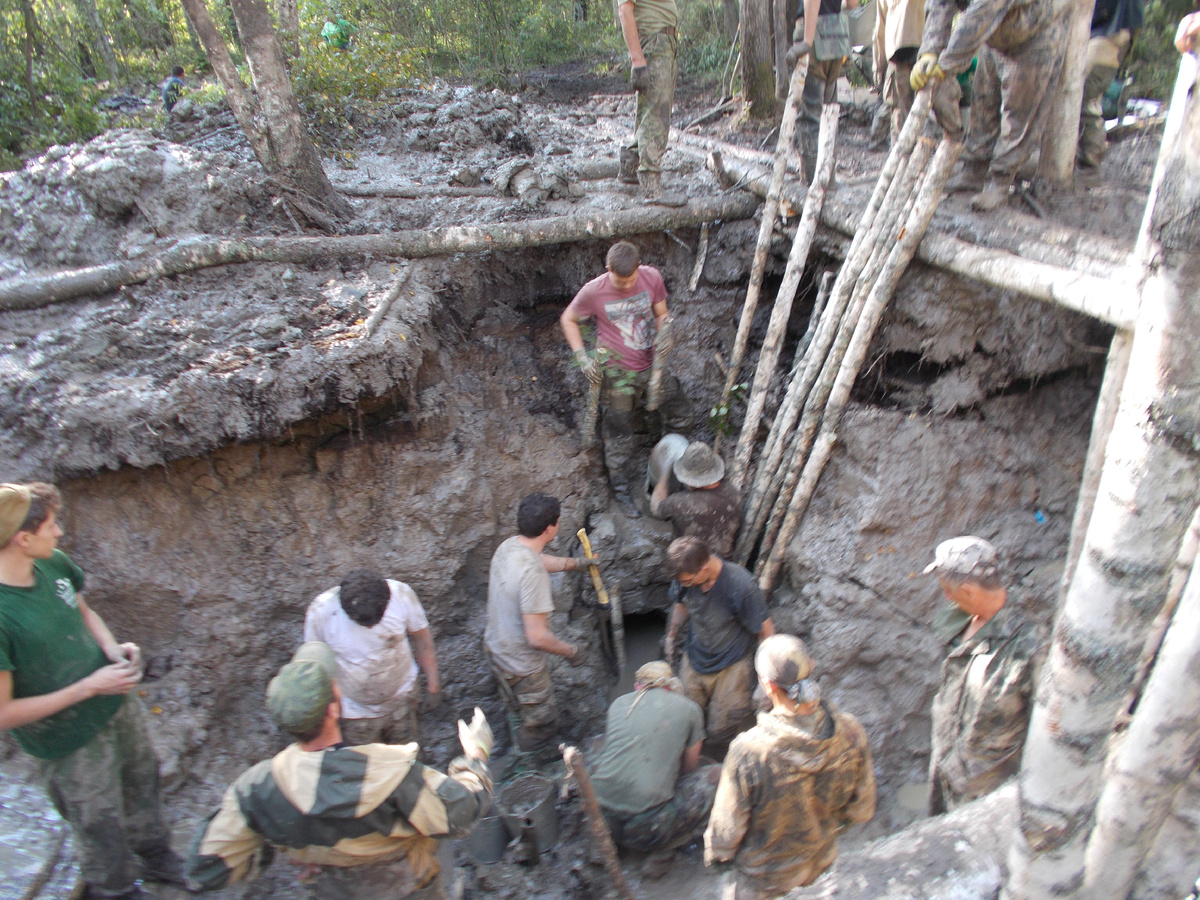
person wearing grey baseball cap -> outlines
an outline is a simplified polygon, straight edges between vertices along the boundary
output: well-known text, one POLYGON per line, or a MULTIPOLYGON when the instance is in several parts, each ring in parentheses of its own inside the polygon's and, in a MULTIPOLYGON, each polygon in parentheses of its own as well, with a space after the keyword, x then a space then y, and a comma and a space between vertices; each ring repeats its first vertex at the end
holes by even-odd
POLYGON ((145 898, 141 878, 184 885, 182 860, 173 852, 161 809, 157 762, 150 738, 147 714, 137 696, 129 696, 142 679, 141 652, 135 643, 118 643, 100 616, 84 601, 84 571, 56 546, 64 533, 57 520, 62 496, 52 484, 0 484, 0 730, 9 730, 19 746, 36 760, 53 805, 71 827, 86 898, 145 898))
POLYGON ((705 865, 733 864, 724 897, 736 900, 768 900, 813 882, 834 863, 838 852, 837 835, 848 825, 865 823, 873 817, 876 805, 876 787, 867 737, 858 720, 821 698, 811 657, 803 641, 793 635, 777 634, 763 639, 754 657, 755 671, 773 709, 759 715, 757 726, 735 738, 725 760, 705 838, 705 865))
POLYGON ((924 574, 936 574, 941 590, 951 605, 939 614, 934 625, 936 635, 949 647, 942 669, 940 687, 932 706, 932 741, 929 784, 929 813, 944 813, 995 789, 1018 770, 1029 719, 1035 675, 1043 653, 1035 631, 1024 620, 1001 578, 997 549, 983 538, 967 535, 941 542, 924 574))
POLYGON ((684 490, 669 494, 671 477, 662 477, 655 483, 650 500, 650 515, 672 522, 677 537, 692 535, 703 541, 719 556, 726 557, 732 553, 742 514, 742 496, 738 490, 724 481, 725 462, 707 443, 695 441, 690 443, 679 458, 674 461, 672 469, 675 478, 684 486, 684 490))
POLYGON ((419 746, 415 743, 346 745, 341 735, 341 694, 337 681, 339 666, 333 649, 322 642, 305 642, 268 685, 265 702, 274 722, 297 740, 276 756, 247 770, 228 788, 220 808, 209 817, 194 840, 186 865, 193 890, 206 891, 253 879, 271 861, 274 846, 293 862, 309 866, 317 900, 370 900, 412 898, 439 900, 445 897, 437 858, 438 838, 464 836, 490 807, 493 784, 487 765, 494 741, 483 711, 476 708, 471 723, 457 722, 463 755, 452 761, 446 776, 418 762, 419 746))

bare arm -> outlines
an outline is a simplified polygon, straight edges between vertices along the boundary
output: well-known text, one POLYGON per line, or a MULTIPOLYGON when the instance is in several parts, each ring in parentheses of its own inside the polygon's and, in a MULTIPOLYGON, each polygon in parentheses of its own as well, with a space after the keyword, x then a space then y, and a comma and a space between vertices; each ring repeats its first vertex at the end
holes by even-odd
POLYGON ((685 750, 681 764, 681 774, 685 775, 695 771, 698 767, 702 744, 702 741, 698 741, 685 750))
POLYGON ((581 318, 568 306, 560 316, 560 327, 572 351, 585 349, 583 338, 579 325, 581 318))
POLYGON ((650 502, 650 511, 651 515, 657 518, 661 518, 661 508, 662 504, 668 497, 670 473, 666 473, 656 484, 652 492, 650 502))
POLYGON ((437 693, 441 690, 434 644, 429 628, 422 629, 408 633, 413 649, 413 654, 419 667, 426 677, 426 688, 429 693, 437 693))
POLYGON ((673 608, 664 643, 664 655, 669 663, 673 659, 675 646, 679 632, 688 621, 690 617, 686 605, 677 602, 673 608))
POLYGON ((804 42, 811 47, 815 40, 817 25, 817 19, 819 15, 820 5, 820 0, 804 0, 803 7, 804 37, 804 42))
POLYGON ((660 329, 668 316, 668 310, 666 298, 656 303, 652 304, 652 311, 655 318, 656 329, 660 329))
POLYGON ((522 618, 526 640, 532 648, 570 659, 575 656, 578 650, 576 646, 558 639, 550 629, 548 624, 549 612, 539 614, 523 614, 522 618))
POLYGON ((637 28, 634 12, 634 3, 630 0, 625 0, 618 5, 618 15, 623 37, 630 56, 631 62, 634 67, 642 67, 648 65, 640 44, 640 38, 637 28))
POLYGON ((99 695, 128 694, 141 680, 141 672, 125 661, 103 667, 82 679, 51 693, 27 698, 13 699, 13 678, 11 670, 0 672, 0 730, 7 730, 40 721, 78 703, 99 695))
POLYGON ((540 557, 543 567, 550 573, 571 572, 578 571, 580 564, 578 559, 573 557, 560 557, 542 553, 540 557))

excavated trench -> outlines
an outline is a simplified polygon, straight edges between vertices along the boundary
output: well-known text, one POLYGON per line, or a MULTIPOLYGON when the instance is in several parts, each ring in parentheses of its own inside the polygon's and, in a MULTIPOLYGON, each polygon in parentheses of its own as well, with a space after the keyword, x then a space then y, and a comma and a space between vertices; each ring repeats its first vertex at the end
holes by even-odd
MULTIPOLYGON (((181 847, 234 775, 285 745, 262 705, 265 684, 298 644, 306 604, 350 569, 366 565, 413 585, 428 612, 448 697, 441 711, 422 723, 427 761, 442 766, 455 752, 453 720, 481 705, 506 745, 501 708, 481 650, 489 558, 499 542, 515 531, 515 506, 531 490, 547 491, 563 499, 562 528, 550 552, 577 553, 575 531, 586 525, 625 604, 630 669, 657 654, 668 587, 660 562, 671 528, 648 518, 629 519, 611 502, 599 455, 579 448, 582 378, 570 368, 556 317, 578 286, 601 270, 605 244, 595 243, 456 259, 424 266, 420 279, 432 302, 428 323, 391 342, 408 362, 347 401, 334 371, 308 399, 312 414, 264 438, 219 443, 211 452, 167 454, 156 464, 87 467, 27 454, 43 462, 9 477, 57 477, 67 497, 65 549, 88 571, 87 595, 122 639, 140 642, 149 662, 142 698, 153 714, 172 820, 181 847)), ((1047 625, 1081 471, 1107 336, 1105 329, 1078 315, 913 266, 880 330, 839 435, 839 443, 788 557, 785 581, 770 602, 777 629, 803 635, 813 650, 827 697, 859 717, 871 738, 881 789, 880 813, 851 843, 893 831, 919 816, 929 741, 929 708, 942 654, 927 625, 941 602, 935 585, 919 574, 937 541, 958 533, 982 533, 1002 548, 1029 615, 1047 625)), ((640 236, 643 258, 666 276, 680 343, 671 364, 700 411, 718 397, 744 291, 754 223, 728 223, 716 234, 698 291, 687 292, 697 234, 640 236)), ((464 896, 595 896, 602 882, 573 812, 566 812, 560 845, 533 870, 513 863, 475 867, 460 847, 454 860, 464 896)), ((5 742, 2 854, 28 878, 54 841, 52 817, 42 817, 36 791, 19 788, 28 766, 5 742)), ((554 670, 565 738, 579 743, 600 732, 614 684, 596 648, 588 666, 554 670)), ((555 632, 595 648, 597 623, 584 578, 555 574, 555 632)), ((286 866, 277 865, 242 897, 302 896, 286 866)), ((807 287, 793 317, 786 359, 813 306, 807 287)), ((195 279, 172 289, 219 297, 231 284, 195 279)), ((6 879, 0 898, 21 897, 24 883, 6 879)), ((700 417, 690 437, 711 440, 708 424, 700 417)), ((328 276, 314 270, 291 276, 311 284, 328 276)), ((254 278, 269 283, 280 274, 264 266, 254 278)), ((770 309, 765 302, 756 325, 759 340, 770 309)), ((225 402, 216 390, 197 407, 225 402)), ((811 275, 836 263, 816 258, 811 275)), ((60 864, 47 892, 67 877, 60 864)), ((668 880, 661 897, 684 888, 668 880)))

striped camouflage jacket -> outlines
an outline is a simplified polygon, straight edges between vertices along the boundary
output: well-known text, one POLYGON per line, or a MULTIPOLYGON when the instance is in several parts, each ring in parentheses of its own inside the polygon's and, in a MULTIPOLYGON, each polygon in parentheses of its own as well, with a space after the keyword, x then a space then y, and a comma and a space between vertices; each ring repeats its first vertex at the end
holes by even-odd
POLYGON ((306 752, 295 743, 274 757, 247 770, 227 789, 220 807, 206 822, 192 845, 187 864, 188 874, 201 890, 213 890, 234 882, 253 879, 270 861, 276 846, 294 862, 343 867, 407 859, 416 887, 428 883, 440 871, 435 856, 438 837, 461 835, 468 832, 489 806, 493 783, 484 764, 462 756, 452 762, 446 776, 416 761, 418 746, 373 744, 306 752))

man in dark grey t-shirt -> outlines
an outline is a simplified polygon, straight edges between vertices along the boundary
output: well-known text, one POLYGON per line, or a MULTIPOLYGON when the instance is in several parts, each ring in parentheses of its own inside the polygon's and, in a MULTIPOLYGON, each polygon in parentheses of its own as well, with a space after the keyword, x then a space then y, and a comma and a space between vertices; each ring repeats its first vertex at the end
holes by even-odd
POLYGON ((706 710, 709 747, 719 753, 735 735, 753 723, 753 694, 756 678, 751 659, 759 641, 775 633, 764 597, 752 574, 741 566, 721 559, 703 541, 691 535, 676 539, 667 549, 667 571, 675 580, 671 589, 675 602, 666 638, 666 656, 671 660, 680 629, 687 624, 685 650, 679 671, 685 695, 706 710))

